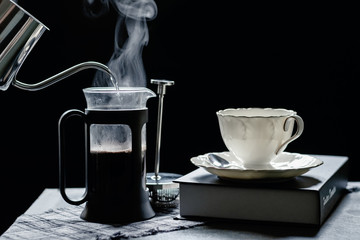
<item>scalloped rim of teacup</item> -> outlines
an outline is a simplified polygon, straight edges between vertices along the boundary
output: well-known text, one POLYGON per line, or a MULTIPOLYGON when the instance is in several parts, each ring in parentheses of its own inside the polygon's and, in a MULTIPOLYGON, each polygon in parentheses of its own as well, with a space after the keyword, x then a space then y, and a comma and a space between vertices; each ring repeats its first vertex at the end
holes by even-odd
POLYGON ((284 108, 256 108, 251 107, 253 108, 229 108, 222 110, 217 111, 216 114, 223 117, 227 117, 244 118, 265 118, 282 117, 293 116, 297 114, 297 112, 293 110, 289 110, 284 108), (275 111, 283 112, 283 114, 274 115, 276 114, 266 116, 262 115, 255 115, 257 114, 251 115, 237 115, 233 113, 228 113, 226 112, 233 111, 240 111, 240 110, 245 112, 246 111, 256 110, 275 111))

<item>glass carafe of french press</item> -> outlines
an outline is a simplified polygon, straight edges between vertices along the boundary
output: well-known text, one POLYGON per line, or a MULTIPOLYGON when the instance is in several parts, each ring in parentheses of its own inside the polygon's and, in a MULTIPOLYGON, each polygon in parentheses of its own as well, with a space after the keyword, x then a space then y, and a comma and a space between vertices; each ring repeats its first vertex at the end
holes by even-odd
POLYGON ((59 121, 59 151, 60 173, 60 192, 65 201, 73 205, 77 205, 87 202, 80 217, 88 221, 106 223, 115 223, 139 221, 153 217, 154 213, 150 205, 145 183, 146 173, 145 153, 146 149, 146 124, 148 116, 146 103, 149 98, 157 95, 147 88, 134 87, 118 88, 95 88, 83 89, 87 103, 87 109, 83 112, 79 110, 69 110, 62 115, 59 121), (70 199, 65 192, 66 178, 66 158, 64 152, 65 144, 65 122, 72 117, 81 117, 85 124, 86 182, 86 190, 83 198, 77 201, 70 199))

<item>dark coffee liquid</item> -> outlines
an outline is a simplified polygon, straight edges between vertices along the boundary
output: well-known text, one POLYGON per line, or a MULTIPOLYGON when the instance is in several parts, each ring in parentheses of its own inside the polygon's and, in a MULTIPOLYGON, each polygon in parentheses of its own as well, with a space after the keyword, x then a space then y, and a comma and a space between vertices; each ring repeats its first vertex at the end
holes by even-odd
POLYGON ((89 169, 90 179, 90 185, 91 199, 98 202, 103 202, 108 204, 111 202, 118 201, 126 195, 126 191, 130 182, 133 177, 130 170, 131 168, 131 160, 132 155, 130 151, 112 152, 101 151, 97 152, 90 152, 90 164, 89 169))
MULTIPOLYGON (((144 158, 140 159, 135 159, 131 151, 110 152, 102 151, 94 151, 90 152, 89 165, 89 174, 88 178, 89 188, 89 193, 88 210, 93 211, 95 215, 108 217, 111 219, 118 219, 122 217, 117 213, 121 212, 134 211, 127 208, 136 202, 142 199, 149 199, 142 196, 146 194, 145 189, 144 162, 144 158)), ((128 217, 130 213, 124 215, 128 217)), ((141 156, 145 156, 144 152, 141 156)))

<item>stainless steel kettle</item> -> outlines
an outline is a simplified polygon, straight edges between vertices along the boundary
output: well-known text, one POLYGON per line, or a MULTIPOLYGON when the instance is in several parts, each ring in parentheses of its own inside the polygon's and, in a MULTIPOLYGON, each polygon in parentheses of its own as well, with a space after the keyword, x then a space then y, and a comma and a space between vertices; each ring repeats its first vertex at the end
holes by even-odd
POLYGON ((11 84, 21 89, 32 91, 42 89, 59 81, 77 72, 90 68, 98 69, 107 73, 112 77, 113 76, 110 70, 106 65, 93 61, 81 63, 40 82, 35 84, 27 84, 16 80, 16 76, 22 64, 34 46, 43 34, 48 28, 18 5, 10 0, 0 0, 0 90, 6 91, 11 84))

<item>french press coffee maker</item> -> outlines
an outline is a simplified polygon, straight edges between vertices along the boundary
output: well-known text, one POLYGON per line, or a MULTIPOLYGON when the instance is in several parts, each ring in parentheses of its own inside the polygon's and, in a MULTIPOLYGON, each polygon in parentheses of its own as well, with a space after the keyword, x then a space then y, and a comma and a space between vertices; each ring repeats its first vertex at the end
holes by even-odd
POLYGON ((146 177, 146 123, 148 119, 148 111, 145 104, 149 98, 156 96, 150 89, 138 87, 112 88, 95 88, 83 89, 88 106, 84 112, 79 110, 70 110, 64 113, 59 120, 60 192, 65 201, 70 204, 77 205, 87 202, 80 217, 88 221, 106 223, 117 223, 137 221, 152 218, 155 214, 150 205, 148 192, 145 185, 146 177), (79 117, 83 119, 85 126, 86 183, 86 191, 84 197, 77 201, 71 200, 65 193, 66 178, 66 157, 63 152, 66 145, 65 137, 66 123, 71 117, 79 117))

